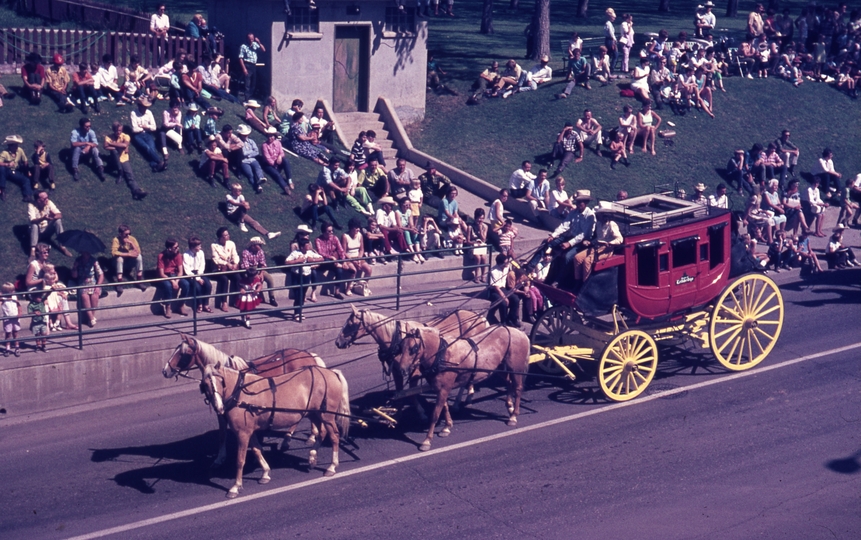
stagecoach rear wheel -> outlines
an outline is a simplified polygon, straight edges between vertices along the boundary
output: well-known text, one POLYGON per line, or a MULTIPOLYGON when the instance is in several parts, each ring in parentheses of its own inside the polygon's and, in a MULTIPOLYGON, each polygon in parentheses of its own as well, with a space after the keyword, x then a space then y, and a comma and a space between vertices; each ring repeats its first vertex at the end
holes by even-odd
MULTIPOLYGON (((569 306, 559 305, 545 311, 539 318, 533 326, 530 335, 530 340, 532 344, 550 348, 558 346, 575 344, 572 336, 578 334, 576 326, 582 324, 582 319, 579 313, 569 306)), ((564 375, 563 371, 555 361, 548 359, 535 364, 545 373, 552 375, 564 375)))
POLYGON ((598 368, 598 379, 603 392, 607 398, 613 401, 627 401, 640 395, 651 382, 655 374, 657 366, 658 354, 656 342, 651 336, 640 330, 628 330, 618 335, 606 345, 602 353, 598 368))
POLYGON ((709 331, 709 341, 712 352, 720 363, 729 370, 740 371, 749 369, 757 365, 770 353, 778 339, 781 331, 784 317, 784 303, 777 285, 769 278, 760 274, 748 274, 736 280, 721 294, 717 301, 711 316, 709 331))

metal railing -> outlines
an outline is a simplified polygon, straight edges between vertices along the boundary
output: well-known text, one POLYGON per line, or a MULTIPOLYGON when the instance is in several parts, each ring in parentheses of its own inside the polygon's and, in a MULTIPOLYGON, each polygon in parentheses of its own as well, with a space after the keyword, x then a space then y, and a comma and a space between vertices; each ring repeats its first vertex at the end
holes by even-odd
MULTIPOLYGON (((76 348, 83 350, 87 339, 98 335, 127 333, 129 331, 191 324, 190 334, 197 335, 200 324, 229 317, 236 318, 244 313, 235 310, 229 313, 198 313, 194 307, 199 304, 207 305, 212 299, 227 301, 241 293, 232 290, 222 294, 197 295, 196 287, 189 287, 187 295, 180 298, 159 298, 158 288, 152 300, 140 302, 127 302, 91 308, 84 307, 81 297, 86 289, 102 288, 102 295, 106 295, 105 289, 115 288, 120 285, 127 289, 141 284, 150 287, 175 279, 191 279, 198 275, 106 283, 98 285, 80 285, 63 288, 69 295, 70 310, 52 311, 45 316, 54 316, 73 315, 77 317, 77 330, 65 331, 47 336, 49 342, 53 339, 76 337, 76 348), (164 319, 159 315, 146 322, 102 328, 86 328, 87 312, 91 311, 98 314, 132 308, 146 308, 152 306, 179 302, 191 304, 190 318, 164 319)), ((342 300, 334 299, 330 302, 309 303, 306 298, 298 305, 283 305, 245 312, 250 315, 267 315, 281 317, 291 312, 305 313, 326 309, 345 303, 359 304, 389 302, 396 311, 400 311, 405 297, 417 294, 434 295, 449 293, 456 288, 469 287, 473 290, 485 288, 486 284, 475 284, 468 280, 457 286, 429 286, 416 290, 411 287, 410 278, 418 278, 417 283, 430 283, 426 277, 446 273, 470 271, 483 267, 488 275, 493 257, 493 247, 488 245, 487 265, 467 264, 475 259, 467 256, 463 265, 447 268, 409 270, 405 264, 413 253, 326 261, 323 265, 344 262, 367 261, 381 258, 394 259, 397 271, 393 274, 345 279, 327 279, 300 285, 290 285, 289 273, 300 265, 283 265, 264 268, 270 275, 287 274, 284 286, 263 289, 259 294, 263 296, 281 291, 297 294, 300 287, 330 287, 349 286, 360 280, 368 282, 371 287, 386 280, 394 281, 393 290, 365 297, 353 295, 342 300)), ((19 318, 23 330, 18 338, 0 341, 3 347, 12 342, 31 343, 42 338, 31 335, 26 329, 33 317, 27 314, 27 298, 34 290, 17 293, 22 314, 19 318)), ((213 292, 216 287, 216 277, 242 274, 242 270, 232 271, 201 274, 212 282, 213 292)), ((428 257, 439 254, 453 256, 454 248, 421 251, 428 257)), ((468 247, 461 248, 468 254, 472 248, 468 247)), ((51 293, 49 288, 37 292, 51 293)), ((104 322, 102 315, 95 317, 104 322)), ((431 283, 441 283, 438 278, 431 283)))

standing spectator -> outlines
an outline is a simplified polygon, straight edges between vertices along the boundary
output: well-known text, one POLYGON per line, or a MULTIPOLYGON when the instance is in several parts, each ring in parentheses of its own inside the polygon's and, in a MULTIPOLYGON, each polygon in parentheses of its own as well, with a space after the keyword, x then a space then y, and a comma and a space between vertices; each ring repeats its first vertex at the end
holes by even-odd
POLYGON ((365 154, 364 143, 367 139, 366 132, 361 130, 358 135, 351 148, 349 161, 354 164, 357 170, 364 170, 367 166, 367 159, 365 154))
POLYGON ((16 357, 20 356, 19 341, 12 341, 17 339, 21 328, 20 323, 21 307, 15 292, 14 284, 7 282, 0 286, 1 302, 0 309, 2 309, 2 318, 5 340, 4 357, 8 357, 10 353, 14 353, 16 357))
POLYGON ((89 118, 81 118, 79 121, 79 128, 72 130, 70 140, 72 151, 71 166, 72 164, 73 180, 77 182, 80 180, 79 169, 78 169, 81 158, 88 158, 95 167, 98 178, 103 182, 105 181, 104 172, 104 165, 99 154, 99 144, 97 135, 91 128, 91 122, 89 118))
POLYGON ((255 309, 261 302, 261 297, 263 282, 260 273, 256 267, 249 267, 239 278, 238 283, 240 294, 237 303, 237 307, 242 314, 241 319, 243 326, 249 329, 251 328, 250 317, 247 313, 255 309))
POLYGON ((118 172, 117 183, 123 178, 131 191, 134 199, 141 200, 146 197, 149 193, 139 187, 134 178, 130 162, 129 147, 131 143, 131 137, 123 132, 123 125, 119 122, 112 123, 112 133, 105 136, 104 147, 108 150, 112 161, 118 172))
POLYGON ((715 15, 711 12, 714 6, 713 1, 709 0, 702 5, 702 9, 698 9, 695 16, 695 37, 710 39, 716 24, 716 20, 715 15))
POLYGON ((622 72, 627 73, 629 70, 629 62, 630 52, 634 45, 634 39, 633 18, 631 14, 627 13, 622 15, 622 21, 620 29, 620 36, 618 42, 622 49, 622 72))
POLYGON ((164 171, 167 167, 167 161, 162 158, 156 147, 154 136, 158 129, 153 115, 149 108, 153 105, 148 97, 142 97, 137 100, 137 110, 133 111, 130 116, 133 137, 132 141, 144 157, 148 162, 153 172, 159 172, 164 171))
POLYGON ((264 228, 248 214, 250 205, 242 194, 242 186, 237 183, 231 184, 231 192, 226 195, 227 203, 227 216, 229 220, 239 225, 241 232, 248 232, 247 224, 249 225, 256 231, 264 235, 271 240, 280 236, 282 232, 270 232, 264 228))
POLYGON ((489 227, 485 220, 485 212, 483 208, 476 208, 474 212, 474 218, 472 223, 467 230, 465 244, 471 247, 469 251, 472 258, 471 264, 475 267, 472 272, 474 283, 483 283, 486 278, 488 259, 488 251, 487 246, 489 227))
POLYGON ((34 255, 29 263, 25 274, 24 283, 27 290, 35 288, 40 288, 44 285, 42 273, 44 269, 49 263, 49 258, 51 249, 50 245, 39 242, 36 246, 34 255))
POLYGON ((169 33, 170 25, 169 17, 165 14, 166 8, 164 4, 159 4, 155 13, 151 16, 150 23, 150 32, 156 37, 155 49, 159 64, 164 61, 163 56, 165 49, 165 44, 164 40, 169 33))
POLYGON ((265 253, 262 248, 266 241, 260 237, 254 237, 249 240, 248 246, 242 252, 241 256, 240 269, 256 268, 259 270, 261 279, 266 283, 269 299, 269 303, 273 308, 278 306, 274 293, 274 281, 270 274, 264 269, 267 267, 265 253))
POLYGON ((47 84, 45 67, 42 64, 42 57, 38 53, 32 52, 25 57, 25 62, 21 68, 21 76, 23 83, 23 93, 25 98, 29 101, 31 105, 40 105, 42 93, 47 84))
MULTIPOLYGON (((163 313, 165 318, 171 318, 171 305, 176 299, 186 297, 188 289, 188 283, 185 279, 181 279, 184 271, 183 260, 178 241, 173 238, 168 238, 165 242, 165 250, 157 255, 157 274, 159 278, 170 278, 157 283, 156 287, 161 293, 163 313)), ((181 302, 177 313, 181 316, 186 316, 183 305, 181 302)))
POLYGON ((216 231, 217 242, 211 244, 211 254, 216 271, 222 273, 215 277, 217 285, 216 290, 215 307, 226 313, 230 302, 228 294, 232 291, 238 291, 238 275, 234 272, 239 269, 240 259, 234 242, 230 239, 229 230, 225 227, 221 227, 216 231))
POLYGON ((59 108, 60 112, 70 112, 74 109, 74 105, 68 93, 68 89, 71 78, 68 72, 64 66, 64 60, 62 54, 54 53, 52 60, 52 64, 46 72, 47 85, 45 89, 46 93, 55 101, 59 108))
POLYGON ((622 116, 619 117, 619 123, 618 132, 622 134, 626 154, 633 154, 634 147, 634 143, 637 133, 637 116, 634 115, 632 107, 627 104, 623 106, 623 111, 622 116))
POLYGON ((455 247, 454 255, 462 255, 461 249, 464 238, 463 231, 466 227, 458 214, 459 207, 456 198, 458 191, 453 184, 438 208, 438 222, 443 231, 447 231, 447 235, 444 241, 445 247, 455 247))
POLYGON ((734 182, 740 195, 746 190, 750 195, 753 191, 753 180, 750 169, 744 149, 736 149, 733 156, 728 162, 726 167, 728 179, 731 185, 734 182))
POLYGON ((205 271, 205 256, 202 250, 202 240, 197 236, 191 236, 188 240, 188 250, 183 255, 183 273, 188 276, 189 286, 189 294, 192 299, 192 310, 196 310, 198 313, 205 312, 211 313, 212 309, 209 306, 209 297, 212 291, 211 281, 204 275, 205 271))
MULTIPOLYGON (((304 319, 302 309, 309 286, 319 281, 316 269, 324 259, 312 249, 310 240, 304 239, 299 242, 298 249, 291 252, 285 260, 285 265, 291 266, 291 286, 295 287, 294 292, 294 319, 301 323, 304 319)), ((316 302, 313 291, 309 301, 316 302)))
POLYGON ((613 24, 616 19, 615 11, 611 8, 606 8, 605 13, 607 20, 604 25, 604 45, 606 48, 610 58, 609 68, 611 73, 615 70, 615 65, 618 58, 618 49, 617 40, 615 36, 615 29, 613 24))
POLYGON ((17 135, 10 135, 5 138, 3 145, 6 145, 6 150, 0 152, 0 201, 6 201, 6 186, 9 181, 20 186, 23 196, 23 202, 33 202, 33 190, 29 176, 29 165, 26 155, 21 147, 23 140, 21 136, 17 135))
POLYGON ((77 72, 72 77, 72 94, 80 107, 82 113, 87 115, 87 105, 92 106, 97 114, 100 112, 100 107, 95 89, 95 82, 93 77, 89 70, 89 66, 85 63, 81 63, 77 72))
POLYGON ((54 170, 51 158, 45 148, 44 142, 37 139, 34 143, 34 152, 31 157, 32 167, 32 183, 34 187, 39 188, 43 178, 48 179, 48 187, 50 191, 56 190, 54 170))
POLYGON ((270 175, 281 188, 284 195, 290 195, 294 188, 294 184, 292 178, 292 168, 285 154, 280 140, 278 136, 278 130, 273 126, 268 126, 265 131, 268 140, 262 144, 262 152, 263 158, 261 161, 263 171, 270 175))
POLYGON ((260 154, 256 142, 250 137, 251 129, 248 125, 240 124, 237 129, 237 134, 242 142, 240 169, 245 177, 248 179, 256 193, 262 193, 262 186, 266 181, 261 165, 257 159, 260 154))
MULTIPOLYGON (((350 280, 356 275, 356 269, 352 262, 345 261, 346 255, 339 239, 333 232, 333 226, 325 221, 321 221, 321 236, 315 239, 316 252, 321 256, 324 262, 317 271, 321 274, 326 273, 329 280, 350 280)), ((343 299, 342 291, 346 292, 346 283, 339 283, 334 286, 333 296, 338 299, 343 299)))
POLYGON ((247 41, 240 48, 238 57, 240 68, 243 74, 245 81, 245 95, 246 99, 254 98, 256 92, 256 86, 257 82, 256 73, 259 52, 265 53, 266 49, 261 42, 252 32, 247 35, 247 41))
POLYGON ((749 15, 747 25, 747 32, 748 38, 759 38, 763 36, 765 32, 764 23, 762 18, 762 14, 765 10, 762 4, 757 3, 753 11, 749 15))
MULTIPOLYGON (((138 242, 130 233, 130 226, 123 224, 118 227, 117 236, 112 240, 111 247, 111 254, 114 259, 115 267, 115 277, 118 284, 116 287, 117 296, 121 295, 124 288, 122 284, 126 265, 131 263, 134 280, 143 280, 143 260, 141 250, 138 242)), ((146 289, 146 284, 140 282, 137 286, 144 292, 146 289)))
POLYGON ((28 304, 28 313, 31 317, 30 330, 36 338, 35 343, 35 349, 46 353, 46 339, 50 332, 48 324, 49 320, 48 311, 44 303, 44 298, 45 294, 41 291, 35 291, 30 293, 30 300, 28 304))
POLYGON ((811 172, 815 175, 820 177, 823 190, 827 193, 825 197, 830 197, 839 190, 840 186, 841 173, 835 171, 833 161, 833 153, 830 148, 825 148, 822 153, 822 157, 818 161, 811 172), (832 187, 832 181, 833 183, 835 187, 832 187))
POLYGON ((819 237, 824 237, 825 235, 822 230, 824 214, 825 210, 829 205, 822 200, 819 189, 820 179, 814 176, 811 184, 807 189, 802 198, 802 207, 805 212, 807 221, 811 229, 813 229, 812 235, 819 237))
POLYGON ((82 251, 77 259, 73 263, 71 274, 72 277, 78 285, 87 287, 78 290, 79 300, 86 311, 84 312, 88 320, 88 326, 91 328, 95 326, 97 322, 97 318, 94 310, 98 308, 99 299, 101 292, 100 286, 104 280, 104 274, 96 258, 86 251, 82 251))
MULTIPOLYGON (((41 238, 48 240, 54 234, 59 235, 64 232, 61 212, 53 202, 49 200, 49 195, 45 192, 40 190, 36 192, 35 201, 28 204, 28 219, 30 226, 30 243, 31 247, 30 256, 35 258, 36 246, 41 238)), ((68 257, 72 256, 71 252, 64 246, 60 243, 59 248, 62 253, 68 257)))

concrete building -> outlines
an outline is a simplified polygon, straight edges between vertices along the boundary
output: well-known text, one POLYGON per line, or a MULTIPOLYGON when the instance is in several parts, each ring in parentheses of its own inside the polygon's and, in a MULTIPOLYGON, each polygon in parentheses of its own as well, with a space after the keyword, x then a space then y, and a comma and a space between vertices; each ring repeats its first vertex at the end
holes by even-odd
POLYGON ((295 97, 301 99, 310 107, 319 99, 327 99, 335 112, 371 112, 379 96, 385 96, 393 102, 402 122, 411 123, 423 119, 425 110, 427 42, 427 22, 416 16, 415 6, 400 11, 392 0, 316 0, 316 9, 305 0, 291 0, 291 15, 285 15, 284 0, 210 0, 210 22, 226 35, 228 55, 233 63, 248 32, 256 34, 268 51, 259 60, 266 64, 259 69, 258 91, 276 96, 283 111, 295 97))

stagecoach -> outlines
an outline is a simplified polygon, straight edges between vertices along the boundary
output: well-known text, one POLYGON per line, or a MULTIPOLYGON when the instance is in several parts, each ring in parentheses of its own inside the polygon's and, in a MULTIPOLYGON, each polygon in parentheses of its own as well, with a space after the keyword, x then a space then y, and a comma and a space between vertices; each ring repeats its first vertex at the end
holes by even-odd
POLYGON ((554 305, 540 316, 530 334, 532 349, 529 362, 552 374, 571 377, 594 373, 606 398, 615 401, 628 401, 643 393, 655 375, 659 354, 658 342, 687 339, 710 351, 722 366, 731 371, 749 370, 764 360, 779 339, 784 317, 784 305, 778 286, 764 274, 751 272, 741 264, 745 251, 731 242, 732 216, 729 210, 708 207, 658 194, 651 194, 608 204, 605 209, 619 226, 625 240, 610 256, 596 262, 593 271, 577 295, 539 282, 535 284, 554 305))

